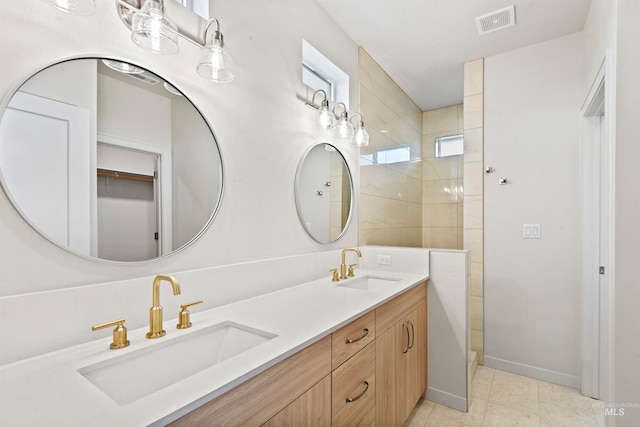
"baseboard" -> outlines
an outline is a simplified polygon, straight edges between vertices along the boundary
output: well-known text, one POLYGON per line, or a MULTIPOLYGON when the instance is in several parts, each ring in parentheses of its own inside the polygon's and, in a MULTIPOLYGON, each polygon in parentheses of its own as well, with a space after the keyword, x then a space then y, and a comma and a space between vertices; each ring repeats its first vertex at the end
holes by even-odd
POLYGON ((510 361, 489 356, 485 354, 484 359, 484 366, 512 373, 529 377, 540 380, 557 384, 574 389, 579 390, 581 385, 581 380, 579 376, 573 376, 558 372, 510 361))
POLYGON ((467 412, 467 399, 460 396, 454 395, 443 391, 428 387, 424 396, 428 400, 451 408, 463 412, 467 412))

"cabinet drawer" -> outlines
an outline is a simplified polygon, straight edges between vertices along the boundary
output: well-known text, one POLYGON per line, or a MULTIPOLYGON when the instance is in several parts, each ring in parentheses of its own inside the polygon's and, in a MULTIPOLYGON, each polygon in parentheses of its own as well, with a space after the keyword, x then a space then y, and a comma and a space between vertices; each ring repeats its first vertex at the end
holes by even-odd
POLYGON ((395 323, 403 318, 405 314, 413 310, 414 308, 427 301, 427 282, 425 281, 407 291, 376 309, 376 328, 378 333, 381 334, 395 323))
POLYGON ((332 334, 332 369, 335 369, 360 350, 375 339, 375 310, 360 317, 332 334))
POLYGON ((260 374, 250 379, 231 390, 172 423, 171 427, 182 426, 188 427, 195 426, 233 426, 260 425, 267 421, 308 390, 311 385, 317 383, 330 373, 330 336, 321 340, 298 352, 260 374))
POLYGON ((376 357, 375 344, 370 344, 332 372, 332 426, 356 426, 375 405, 376 387, 375 375, 376 357))

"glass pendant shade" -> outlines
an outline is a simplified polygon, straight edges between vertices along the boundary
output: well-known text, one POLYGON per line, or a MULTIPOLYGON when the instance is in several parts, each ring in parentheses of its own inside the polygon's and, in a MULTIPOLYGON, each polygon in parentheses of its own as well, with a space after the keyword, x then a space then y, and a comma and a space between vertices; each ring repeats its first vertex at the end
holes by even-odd
POLYGON ((124 62, 113 60, 106 59, 102 59, 102 62, 108 67, 116 71, 127 74, 142 74, 145 70, 134 65, 124 62))
POLYGON ((141 9, 135 13, 132 19, 132 39, 136 44, 144 49, 157 53, 166 54, 172 54, 178 52, 178 30, 176 25, 164 16, 164 7, 162 1, 145 0, 141 9))
POLYGON ((364 126, 364 122, 360 121, 355 128, 354 141, 357 146, 368 146, 369 144, 369 135, 364 126))
POLYGON ((196 69, 199 75, 211 81, 221 83, 227 83, 233 80, 234 76, 230 69, 233 63, 231 56, 225 51, 222 36, 217 30, 216 33, 220 36, 214 36, 200 51, 200 59, 196 69))
POLYGON ((347 113, 345 111, 338 120, 336 127, 337 132, 339 138, 349 139, 353 138, 354 134, 354 127, 349 121, 347 117, 347 113))
POLYGON ((78 15, 86 16, 93 15, 96 9, 95 4, 95 0, 42 0, 46 3, 60 10, 71 14, 78 15))
POLYGON ((315 121, 316 125, 322 129, 326 130, 335 127, 335 117, 332 111, 330 111, 328 102, 325 98, 322 103, 316 115, 315 121))

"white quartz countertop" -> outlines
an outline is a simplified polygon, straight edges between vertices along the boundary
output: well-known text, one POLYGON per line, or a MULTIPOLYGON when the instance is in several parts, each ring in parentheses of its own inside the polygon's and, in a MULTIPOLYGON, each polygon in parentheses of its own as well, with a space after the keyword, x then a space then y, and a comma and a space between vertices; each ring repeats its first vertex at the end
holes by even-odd
MULTIPOLYGON (((131 426, 164 425, 182 416, 338 329, 358 317, 428 278, 424 275, 368 270, 356 270, 356 277, 340 281, 341 285, 363 276, 387 277, 399 279, 375 290, 364 290, 338 286, 328 277, 205 311, 200 312, 193 306, 191 318, 194 327, 184 330, 175 329, 176 319, 165 321, 164 328, 167 332, 166 337, 150 340, 145 338, 147 327, 129 331, 130 346, 119 350, 109 350, 110 337, 98 340, 2 366, 0 370, 0 420, 3 425, 20 426, 46 425, 51 426, 131 426), (120 405, 79 373, 82 368, 184 336, 222 322, 233 322, 273 334, 275 338, 126 405, 120 405)), ((172 369, 171 365, 162 369, 172 369)))

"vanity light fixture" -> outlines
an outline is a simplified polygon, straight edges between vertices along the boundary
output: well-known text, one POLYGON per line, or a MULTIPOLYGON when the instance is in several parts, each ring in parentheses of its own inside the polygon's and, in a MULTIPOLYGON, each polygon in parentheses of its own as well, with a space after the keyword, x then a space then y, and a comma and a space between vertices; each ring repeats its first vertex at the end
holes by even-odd
POLYGON ((369 135, 364 126, 364 122, 363 122, 361 113, 356 113, 352 116, 352 120, 356 116, 360 116, 360 119, 356 125, 353 138, 353 142, 359 147, 364 146, 369 146, 369 135))
MULTIPOLYGON (((337 121, 336 128, 338 137, 350 140, 354 137, 354 127, 351 123, 348 118, 348 114, 345 103, 339 102, 335 106, 343 106, 343 111, 340 115, 337 121)), ((335 107, 334 110, 335 113, 335 107)))
POLYGON ((156 53, 165 54, 172 54, 178 52, 178 28, 174 23, 165 17, 165 10, 163 0, 144 0, 141 8, 133 14, 132 22, 131 37, 135 44, 142 48, 156 53))
POLYGON ((231 82, 234 76, 230 69, 233 62, 230 56, 224 47, 223 35, 220 31, 220 25, 217 19, 207 21, 185 9, 182 5, 171 0, 115 0, 119 15, 125 24, 132 31, 131 38, 140 47, 157 53, 168 54, 176 53, 178 49, 178 35, 200 47, 200 59, 196 68, 199 75, 211 81, 223 83, 231 82), (216 28, 209 30, 214 23, 216 28))
POLYGON ((42 0, 46 3, 60 10, 71 14, 78 15, 86 16, 93 15, 96 9, 95 4, 95 0, 42 0))
POLYGON ((335 117, 333 113, 329 108, 329 103, 326 92, 321 89, 314 91, 311 103, 306 103, 306 105, 318 110, 316 114, 315 121, 316 125, 322 129, 330 129, 334 127, 336 121, 335 117), (323 98, 319 108, 315 104, 315 98, 318 93, 322 94, 323 98))
POLYGON ((315 91, 312 97, 311 103, 304 103, 308 106, 317 110, 315 118, 315 122, 318 127, 325 130, 337 127, 336 131, 339 138, 346 139, 350 141, 359 147, 369 145, 369 135, 364 126, 361 113, 356 113, 349 119, 348 113, 346 106, 343 102, 337 102, 332 112, 329 108, 329 102, 325 91, 321 89, 315 91), (341 113, 336 126, 335 108, 341 105, 344 111, 341 113), (323 98, 319 107, 315 104, 315 96, 320 93, 323 98), (355 116, 359 116, 360 119, 354 127, 352 121, 355 116))
POLYGON ((217 19, 211 19, 207 24, 205 28, 205 46, 200 49, 200 59, 196 70, 201 76, 213 82, 226 83, 231 82, 234 76, 230 69, 233 63, 232 59, 224 47, 224 42, 219 23, 217 19), (211 35, 209 31, 212 24, 215 24, 215 29, 211 35))

